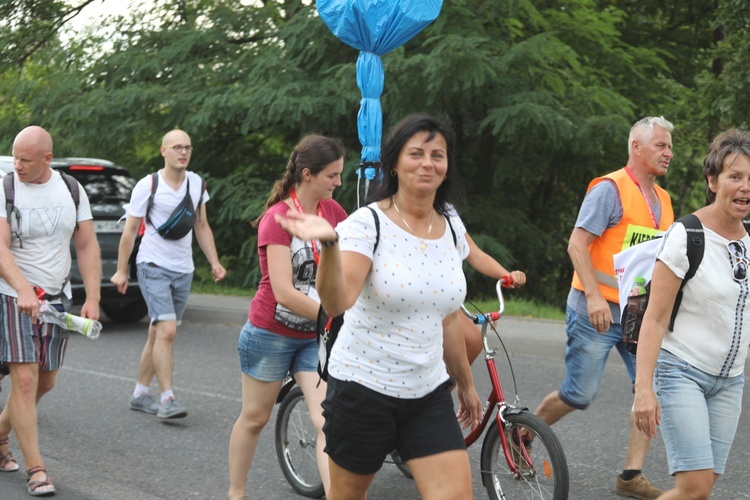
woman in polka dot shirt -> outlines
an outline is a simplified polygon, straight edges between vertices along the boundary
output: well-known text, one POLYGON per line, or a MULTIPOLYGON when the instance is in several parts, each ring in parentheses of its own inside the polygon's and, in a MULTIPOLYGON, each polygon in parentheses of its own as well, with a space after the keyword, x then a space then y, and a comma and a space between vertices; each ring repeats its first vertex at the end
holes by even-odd
POLYGON ((470 498, 472 493, 470 466, 460 426, 476 425, 481 417, 481 403, 474 387, 460 323, 449 320, 465 299, 466 284, 461 265, 468 252, 464 229, 457 216, 452 218, 453 232, 448 222, 457 188, 453 133, 448 126, 426 113, 405 117, 386 137, 382 151, 384 179, 372 207, 379 217, 379 238, 372 212, 365 208, 356 211, 335 229, 322 218, 290 211, 275 218, 290 233, 303 239, 319 239, 322 249, 316 284, 323 307, 331 317, 345 312, 344 322, 330 356, 328 386, 323 408, 331 484, 328 500, 365 498, 367 489, 388 453, 396 449, 412 473, 423 498, 470 498), (460 403, 460 422, 454 413, 447 368, 456 380, 460 403))

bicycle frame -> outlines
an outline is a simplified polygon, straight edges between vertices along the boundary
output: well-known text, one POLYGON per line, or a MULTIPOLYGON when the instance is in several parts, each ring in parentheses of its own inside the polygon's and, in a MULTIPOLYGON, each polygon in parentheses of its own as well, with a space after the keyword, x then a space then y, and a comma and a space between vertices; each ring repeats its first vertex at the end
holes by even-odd
MULTIPOLYGON (((495 409, 497 409, 496 417, 498 429, 504 429, 507 423, 504 415, 510 413, 518 413, 524 410, 506 402, 500 379, 494 359, 497 348, 490 349, 487 338, 487 329, 490 322, 497 322, 504 314, 504 301, 502 291, 503 286, 507 287, 513 283, 509 276, 497 281, 496 290, 499 302, 499 311, 477 315, 470 312, 462 305, 460 310, 476 324, 481 326, 481 333, 482 341, 485 352, 485 360, 492 388, 491 392, 483 408, 482 418, 478 427, 465 437, 465 441, 467 448, 475 443, 483 433, 492 416, 495 409)), ((499 434, 506 460, 510 469, 514 475, 519 476, 520 472, 510 454, 510 448, 504 431, 499 434)), ((531 461, 525 447, 521 447, 525 458, 531 465, 531 461)))

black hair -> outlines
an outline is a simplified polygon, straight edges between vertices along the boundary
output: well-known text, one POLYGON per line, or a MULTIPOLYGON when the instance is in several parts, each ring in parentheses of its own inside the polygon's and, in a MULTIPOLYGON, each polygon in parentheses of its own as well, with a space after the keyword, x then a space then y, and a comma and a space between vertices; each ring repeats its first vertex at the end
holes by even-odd
POLYGON ((416 134, 422 132, 428 132, 427 141, 430 141, 439 134, 445 139, 447 150, 447 164, 446 179, 438 188, 433 206, 441 215, 449 215, 449 205, 455 205, 461 193, 461 185, 457 173, 457 167, 455 159, 455 134, 448 124, 426 113, 418 113, 406 117, 393 127, 385 138, 381 153, 381 159, 383 178, 373 199, 377 201, 392 197, 399 190, 398 177, 392 174, 397 163, 401 152, 408 140, 416 134))

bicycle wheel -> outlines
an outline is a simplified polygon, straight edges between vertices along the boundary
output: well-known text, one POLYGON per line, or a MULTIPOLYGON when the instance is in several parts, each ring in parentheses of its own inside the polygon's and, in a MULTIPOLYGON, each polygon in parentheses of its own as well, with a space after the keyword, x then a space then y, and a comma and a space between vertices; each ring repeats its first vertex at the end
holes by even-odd
POLYGON ((403 475, 409 479, 414 479, 407 465, 401 460, 400 456, 396 450, 395 450, 390 453, 391 462, 392 461, 403 475))
POLYGON ((284 476, 295 491, 304 496, 312 498, 318 498, 324 496, 324 490, 317 466, 316 451, 316 445, 317 433, 311 422, 302 391, 299 387, 294 387, 284 398, 280 404, 276 420, 275 441, 277 457, 284 476))
POLYGON ((519 476, 514 475, 511 471, 505 456, 496 421, 492 423, 486 434, 481 451, 481 467, 482 479, 490 498, 494 500, 538 499, 555 500, 567 500, 569 490, 569 480, 567 462, 562 448, 556 436, 548 425, 530 412, 524 411, 519 414, 507 414, 506 419, 508 424, 504 430, 510 449, 511 456, 520 472, 519 476), (535 436, 530 444, 517 444, 526 442, 521 437, 528 435, 529 431, 535 436))

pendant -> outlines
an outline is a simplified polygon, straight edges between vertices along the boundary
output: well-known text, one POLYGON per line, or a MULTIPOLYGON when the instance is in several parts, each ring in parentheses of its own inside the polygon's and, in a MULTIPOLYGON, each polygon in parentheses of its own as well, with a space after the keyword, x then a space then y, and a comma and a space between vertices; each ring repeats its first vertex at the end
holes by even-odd
POLYGON ((427 245, 426 243, 422 242, 420 248, 423 254, 425 252, 427 245))

